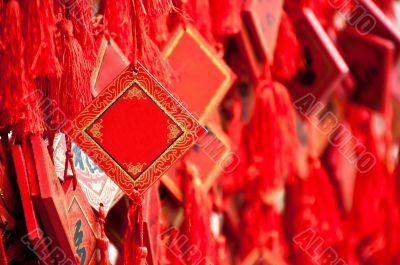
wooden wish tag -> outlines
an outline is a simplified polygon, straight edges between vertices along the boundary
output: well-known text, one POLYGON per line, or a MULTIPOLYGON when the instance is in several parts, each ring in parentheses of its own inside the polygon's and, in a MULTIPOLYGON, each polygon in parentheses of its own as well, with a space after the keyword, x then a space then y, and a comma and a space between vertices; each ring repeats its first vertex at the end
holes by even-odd
POLYGON ((204 122, 207 117, 217 107, 236 78, 234 74, 217 53, 198 32, 191 24, 183 26, 183 25, 178 26, 163 51, 164 58, 167 59, 172 67, 175 78, 167 89, 178 98, 195 116, 199 117, 200 122, 204 122))
POLYGON ((31 196, 31 191, 29 186, 28 177, 28 166, 25 160, 25 156, 20 145, 16 145, 12 147, 12 154, 15 171, 22 204, 26 227, 28 233, 21 238, 22 243, 26 245, 29 249, 33 251, 40 260, 45 264, 51 265, 52 258, 50 254, 49 248, 51 244, 50 240, 47 240, 45 235, 40 226, 39 218, 35 210, 33 202, 31 196))
POLYGON ((85 194, 80 187, 79 182, 75 188, 72 180, 68 179, 63 184, 64 189, 66 189, 65 193, 66 197, 67 214, 70 230, 70 237, 72 238, 75 255, 79 257, 79 265, 92 265, 96 264, 96 244, 99 233, 99 228, 95 214, 87 200, 85 194))
MULTIPOLYGON (((123 193, 113 181, 108 177, 104 171, 100 168, 74 143, 72 143, 72 150, 75 172, 80 188, 85 194, 88 202, 95 209, 99 209, 101 203, 103 204, 105 213, 107 214, 110 208, 122 197, 123 193)), ((64 175, 66 146, 64 135, 60 133, 55 137, 54 146, 54 163, 56 172, 59 178, 63 179, 64 175)), ((72 173, 69 169, 69 174, 73 174, 72 173)))
MULTIPOLYGON (((186 161, 197 166, 197 168, 199 175, 199 179, 204 190, 208 192, 215 182, 216 178, 225 170, 229 170, 231 165, 234 163, 236 158, 232 152, 231 143, 229 137, 217 126, 209 125, 207 127, 208 131, 190 151, 185 157, 186 161)), ((183 203, 183 182, 181 168, 181 164, 177 163, 168 170, 161 180, 163 184, 178 202, 183 203)))
POLYGON ((297 36, 302 47, 305 61, 304 68, 299 70, 294 78, 288 85, 289 90, 294 100, 311 93, 313 97, 320 101, 326 101, 335 88, 337 88, 349 71, 345 62, 337 50, 311 9, 304 8, 302 15, 294 25, 297 36))
MULTIPOLYGON (((45 231, 49 239, 52 243, 52 250, 50 254, 57 263, 62 264, 76 264, 74 247, 71 236, 71 232, 69 226, 67 208, 65 198, 65 194, 55 171, 54 166, 50 157, 46 146, 42 138, 38 135, 33 135, 29 138, 36 176, 36 183, 34 189, 35 197, 34 201, 45 231)), ((30 183, 34 183, 33 179, 30 183)))
POLYGON ((194 118, 142 65, 138 64, 135 70, 130 66, 123 71, 72 121, 67 124, 64 130, 70 137, 120 188, 129 197, 134 200, 134 189, 142 194, 162 176, 164 172, 188 150, 206 131, 194 118))
POLYGON ((264 62, 268 61, 269 65, 273 63, 274 54, 279 28, 281 16, 282 15, 284 0, 278 0, 274 1, 266 0, 246 0, 244 6, 243 18, 245 22, 243 36, 246 39, 252 39, 260 59, 264 62))
POLYGON ((361 35, 349 27, 339 35, 338 41, 343 53, 345 59, 350 68, 352 76, 354 80, 355 86, 350 95, 350 99, 355 102, 362 104, 378 111, 383 111, 386 107, 388 103, 391 81, 391 76, 392 72, 390 70, 392 66, 395 48, 392 42, 374 35, 361 35))

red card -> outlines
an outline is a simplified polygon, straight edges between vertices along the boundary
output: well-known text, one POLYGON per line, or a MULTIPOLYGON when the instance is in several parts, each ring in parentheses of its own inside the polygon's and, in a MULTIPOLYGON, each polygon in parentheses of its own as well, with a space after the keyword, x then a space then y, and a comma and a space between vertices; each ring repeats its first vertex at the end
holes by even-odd
POLYGON ((75 259, 72 242, 71 242, 64 191, 55 172, 54 167, 43 140, 39 135, 34 135, 29 138, 36 170, 36 176, 40 194, 40 203, 37 207, 42 222, 47 235, 49 236, 53 243, 53 249, 57 247, 58 254, 62 249, 63 254, 56 255, 60 263, 66 259, 75 264, 75 259))
MULTIPOLYGON (((99 209, 101 203, 103 203, 105 213, 107 214, 110 208, 122 197, 123 193, 113 181, 83 152, 79 148, 75 143, 72 143, 72 149, 75 172, 79 183, 82 190, 86 195, 87 200, 94 209, 99 209)), ((58 134, 55 139, 54 144, 54 154, 53 156, 56 172, 59 178, 63 179, 64 175, 65 159, 66 146, 65 143, 65 138, 63 134, 58 134)))
POLYGON ((246 24, 242 24, 242 29, 236 38, 237 40, 238 47, 240 51, 236 53, 232 54, 232 60, 237 60, 237 62, 232 62, 232 64, 239 68, 237 72, 234 68, 236 73, 240 72, 241 76, 247 72, 248 72, 254 83, 256 83, 262 72, 262 68, 264 63, 263 59, 260 53, 256 48, 256 44, 254 40, 251 36, 250 30, 246 24), (245 64, 241 63, 243 61, 244 59, 245 64))
POLYGON ((300 70, 288 86, 290 92, 295 100, 311 92, 318 100, 325 101, 333 91, 345 77, 349 70, 346 64, 332 42, 315 16, 312 10, 305 8, 303 11, 303 16, 294 24, 297 36, 302 47, 305 60, 305 64, 304 69, 300 70))
POLYGON ((167 89, 175 95, 183 104, 189 108, 192 113, 199 117, 201 122, 218 106, 235 79, 234 74, 216 52, 198 32, 192 25, 178 27, 165 47, 163 51, 163 56, 168 59, 177 77, 167 89))
POLYGON ((384 14, 380 8, 372 1, 366 0, 360 0, 359 3, 361 7, 365 8, 366 12, 361 18, 359 18, 358 22, 354 25, 360 35, 365 35, 373 34, 392 41, 395 47, 396 51, 396 59, 399 55, 400 51, 400 32, 397 25, 395 25, 393 21, 390 20, 388 16, 384 14))
POLYGON ((92 95, 97 96, 114 78, 116 76, 128 66, 129 62, 128 58, 124 54, 118 46, 113 39, 108 40, 103 36, 100 41, 97 59, 96 66, 92 74, 92 95))
POLYGON ((74 191, 74 188, 71 181, 68 181, 62 184, 67 188, 66 195, 67 213, 70 229, 70 237, 72 238, 75 254, 79 257, 80 265, 92 265, 96 264, 96 239, 99 234, 99 229, 94 211, 88 203, 86 199, 85 193, 81 190, 79 184, 74 191))
MULTIPOLYGON (((202 185, 202 187, 206 192, 211 188, 219 174, 221 174, 224 165, 224 160, 228 161, 231 154, 231 142, 224 132, 216 126, 209 125, 207 127, 208 131, 190 151, 185 158, 187 162, 196 165, 202 185)), ((179 202, 182 202, 183 198, 183 185, 182 174, 180 171, 180 164, 178 163, 168 170, 161 180, 164 185, 179 202)))
POLYGON ((169 167, 176 161, 205 133, 205 129, 182 107, 162 85, 157 82, 143 66, 139 64, 135 74, 132 68, 128 67, 85 108, 75 119, 66 126, 65 130, 74 141, 84 151, 129 197, 133 199, 133 189, 137 189, 140 193, 144 193, 152 184, 156 182, 169 167))
POLYGON ((265 62, 266 58, 271 65, 273 62, 274 54, 279 28, 283 7, 284 0, 277 0, 273 1, 267 0, 246 0, 244 10, 244 20, 250 30, 251 36, 254 36, 255 42, 260 52, 261 57, 265 62))
MULTIPOLYGON (((17 145, 12 147, 12 153, 13 161, 17 179, 23 210, 27 232, 27 239, 29 240, 32 247, 34 249, 38 256, 42 258, 44 264, 51 264, 51 258, 47 247, 47 243, 44 238, 44 235, 40 227, 38 218, 36 214, 32 200, 30 196, 31 195, 30 190, 28 183, 28 179, 27 170, 24 157, 21 146, 17 145)), ((25 237, 22 238, 23 243, 28 244, 25 237)))
POLYGON ((389 89, 391 78, 391 69, 393 61, 394 51, 394 45, 389 41, 371 34, 367 35, 361 35, 350 28, 341 33, 338 40, 343 52, 343 55, 351 70, 356 86, 351 96, 352 100, 382 112, 387 105, 389 89))

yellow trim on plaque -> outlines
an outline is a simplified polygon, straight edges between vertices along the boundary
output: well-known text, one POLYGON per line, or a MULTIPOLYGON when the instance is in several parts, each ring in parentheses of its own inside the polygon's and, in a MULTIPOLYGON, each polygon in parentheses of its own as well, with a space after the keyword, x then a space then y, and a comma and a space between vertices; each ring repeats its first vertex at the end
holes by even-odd
POLYGON ((103 127, 102 123, 103 121, 102 119, 98 119, 98 123, 94 124, 93 125, 90 129, 89 129, 91 133, 94 137, 98 138, 99 141, 102 142, 101 136, 102 138, 103 134, 101 131, 101 130, 103 127))
POLYGON ((135 185, 140 176, 146 173, 156 163, 171 149, 175 147, 175 146, 184 136, 188 134, 187 130, 181 126, 175 118, 155 99, 135 78, 132 82, 131 82, 112 100, 109 103, 102 111, 98 113, 94 119, 85 126, 82 130, 83 134, 87 136, 116 166, 129 178, 130 178, 135 185), (135 84, 163 111, 182 131, 182 134, 166 149, 138 176, 135 178, 128 173, 115 159, 111 157, 111 155, 98 144, 96 140, 87 133, 87 129, 95 123, 100 117, 102 115, 119 99, 122 97, 125 92, 135 84))
POLYGON ((172 52, 176 47, 179 42, 182 38, 186 31, 195 41, 199 46, 202 51, 208 56, 217 68, 221 71, 225 78, 221 85, 216 92, 209 102, 207 106, 202 114, 200 114, 199 121, 201 123, 203 123, 210 113, 213 107, 217 104, 219 100, 223 98, 226 92, 225 89, 228 89, 233 78, 230 69, 224 64, 219 61, 216 53, 212 54, 214 53, 209 49, 214 49, 203 40, 200 34, 196 31, 194 27, 190 25, 186 25, 185 27, 181 26, 176 35, 171 38, 174 40, 163 53, 163 56, 166 60, 170 56, 172 52))
POLYGON ((139 162, 135 165, 134 166, 131 162, 127 163, 126 162, 122 164, 128 168, 128 172, 129 172, 134 175, 135 175, 141 172, 143 168, 143 167, 147 165, 148 164, 144 162, 142 163, 139 162))

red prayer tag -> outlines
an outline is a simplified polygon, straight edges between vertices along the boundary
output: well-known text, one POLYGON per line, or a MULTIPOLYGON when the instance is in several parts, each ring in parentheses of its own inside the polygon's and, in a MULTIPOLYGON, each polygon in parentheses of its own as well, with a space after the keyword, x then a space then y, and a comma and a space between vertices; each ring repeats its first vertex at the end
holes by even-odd
POLYGON ((92 95, 97 96, 112 80, 128 66, 129 62, 128 58, 124 54, 112 38, 108 40, 104 37, 102 37, 99 42, 100 42, 98 52, 96 66, 92 74, 92 95))
POLYGON ((138 64, 137 73, 129 66, 115 79, 71 122, 66 126, 65 131, 86 154, 133 200, 133 190, 136 189, 143 194, 154 182, 198 140, 205 130, 180 104, 142 65, 138 64))
MULTIPOLYGON (((86 195, 87 200, 94 209, 99 209, 101 203, 103 204, 105 213, 107 214, 110 208, 120 199, 123 194, 116 184, 108 177, 102 169, 101 169, 83 152, 79 148, 75 143, 72 143, 73 162, 78 182, 82 190, 86 195)), ((64 176, 65 158, 66 147, 64 134, 60 134, 56 136, 54 143, 54 163, 57 175, 61 180, 64 176)), ((71 171, 69 175, 73 175, 71 171)))
POLYGON ((251 36, 250 30, 246 24, 243 24, 240 33, 236 36, 238 47, 240 51, 232 56, 231 60, 233 60, 233 65, 237 67, 239 71, 235 71, 236 73, 240 72, 240 76, 246 75, 247 71, 250 75, 250 77, 255 84, 262 73, 263 61, 262 57, 255 47, 256 47, 255 40, 251 36), (243 59, 246 62, 243 65, 243 59))
POLYGON ((359 4, 362 8, 352 11, 352 18, 354 17, 357 21, 350 20, 350 23, 353 22, 356 24, 354 26, 360 35, 370 35, 371 33, 378 36, 392 41, 395 47, 396 51, 396 59, 399 55, 400 51, 400 33, 396 24, 384 13, 382 11, 373 1, 365 0, 360 0, 359 4), (357 10, 363 12, 357 16, 357 10))
POLYGON ((304 69, 299 70, 295 78, 288 85, 289 91, 295 100, 311 92, 318 100, 325 101, 333 91, 340 83, 348 72, 348 67, 330 39, 324 30, 322 26, 315 16, 312 10, 305 8, 303 11, 303 16, 294 24, 296 33, 303 50, 305 61, 304 69))
POLYGON ((27 169, 23 152, 21 146, 17 145, 12 147, 12 153, 13 161, 17 179, 23 210, 27 232, 27 236, 22 237, 21 240, 24 244, 29 244, 31 248, 36 252, 38 257, 40 257, 44 264, 51 264, 51 259, 48 248, 49 242, 45 240, 45 237, 40 227, 38 218, 34 208, 33 202, 32 202, 30 189, 28 184, 28 180, 27 169))
POLYGON ((200 122, 203 122, 208 115, 217 107, 236 78, 234 74, 217 53, 198 32, 193 26, 189 25, 184 26, 180 25, 175 31, 170 40, 166 45, 163 51, 163 56, 168 59, 176 75, 176 80, 173 80, 168 89, 173 94, 190 109, 191 112, 200 118, 200 122))
POLYGON ((389 87, 391 84, 391 71, 394 53, 395 52, 393 43, 385 39, 370 34, 364 36, 349 28, 343 31, 338 40, 342 49, 343 55, 350 68, 353 77, 355 82, 355 88, 350 97, 353 100, 376 110, 383 110, 387 106, 389 93, 389 87))
MULTIPOLYGON (((229 139, 222 130, 215 126, 207 126, 208 133, 202 137, 199 141, 188 153, 185 157, 186 161, 196 166, 203 190, 207 191, 211 188, 219 174, 232 162, 229 156, 232 155, 231 150, 231 143, 229 139)), ((182 172, 180 172, 180 164, 178 163, 169 169, 162 179, 162 182, 171 193, 179 202, 183 202, 183 185, 182 172)))
POLYGON ((269 65, 273 63, 274 54, 279 28, 281 16, 282 15, 284 0, 278 0, 272 1, 268 0, 246 0, 244 8, 244 20, 248 26, 249 31, 254 38, 256 46, 260 52, 260 57, 264 60, 268 60, 269 65))
POLYGON ((68 218, 64 192, 54 169, 54 166, 49 155, 43 139, 38 135, 34 135, 30 137, 30 141, 36 172, 37 183, 39 190, 39 197, 36 195, 37 208, 46 233, 52 242, 52 252, 50 253, 54 259, 61 263, 65 262, 65 264, 75 264, 75 254, 72 242, 70 236, 70 231, 68 222, 68 218))
POLYGON ((99 234, 97 221, 93 210, 86 200, 85 193, 81 190, 79 184, 74 191, 73 182, 69 181, 63 184, 68 188, 66 192, 67 213, 70 229, 70 236, 72 239, 75 253, 78 257, 81 265, 97 264, 96 261, 96 239, 99 234))

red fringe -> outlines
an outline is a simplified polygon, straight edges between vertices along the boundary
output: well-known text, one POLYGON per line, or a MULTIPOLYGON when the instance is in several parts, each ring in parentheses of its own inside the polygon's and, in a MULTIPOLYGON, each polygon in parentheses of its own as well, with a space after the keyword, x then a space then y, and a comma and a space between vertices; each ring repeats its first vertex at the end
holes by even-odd
POLYGON ((266 72, 261 79, 256 89, 256 97, 255 108, 252 116, 244 132, 248 140, 247 147, 248 160, 257 170, 257 175, 266 176, 270 177, 264 178, 261 185, 263 190, 281 188, 284 182, 284 177, 292 177, 297 166, 296 163, 297 135, 295 127, 295 111, 290 97, 286 88, 280 84, 271 80, 266 72))
MULTIPOLYGON (((58 106, 68 120, 72 120, 91 100, 90 80, 91 76, 91 65, 85 57, 80 44, 73 34, 73 23, 69 20, 64 19, 58 23, 62 33, 64 48, 62 58, 62 64, 64 69, 61 77, 58 95, 58 106)), ((65 121, 59 121, 62 123, 65 121)))
POLYGON ((131 6, 130 2, 133 0, 121 0, 117 1, 113 0, 104 0, 105 7, 104 8, 105 23, 108 30, 113 34, 115 34, 115 40, 118 45, 122 50, 128 56, 132 50, 132 46, 133 42, 132 37, 131 14, 131 6), (118 14, 117 16, 114 14, 118 14))
POLYGON ((303 60, 301 47, 296 36, 292 22, 288 15, 284 11, 282 14, 281 20, 274 57, 272 68, 272 72, 275 78, 279 80, 289 80, 294 77, 296 73, 299 69, 303 67, 303 60))
POLYGON ((147 28, 149 28, 149 21, 154 22, 152 17, 148 16, 148 12, 145 8, 145 6, 141 0, 132 0, 132 31, 134 43, 135 47, 133 48, 132 53, 130 57, 134 65, 135 65, 138 59, 161 83, 166 85, 170 83, 172 78, 171 74, 172 72, 171 67, 167 61, 162 58, 161 53, 158 47, 151 39, 148 35, 147 28))
POLYGON ((44 129, 43 122, 43 118, 40 109, 37 92, 29 81, 26 72, 26 67, 24 59, 24 51, 25 47, 21 29, 21 12, 19 4, 16 0, 11 0, 6 4, 5 9, 3 32, 3 40, 4 52, 1 59, 1 72, 0 79, 2 86, 0 93, 0 98, 2 103, 0 111, 0 128, 4 127, 8 125, 13 126, 17 136, 30 133, 42 133, 44 129))
POLYGON ((236 34, 240 31, 241 25, 241 1, 237 0, 220 0, 216 1, 209 1, 211 17, 212 17, 213 33, 217 36, 227 36, 236 34))

